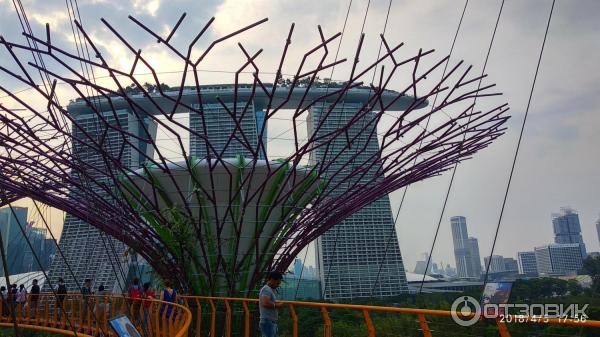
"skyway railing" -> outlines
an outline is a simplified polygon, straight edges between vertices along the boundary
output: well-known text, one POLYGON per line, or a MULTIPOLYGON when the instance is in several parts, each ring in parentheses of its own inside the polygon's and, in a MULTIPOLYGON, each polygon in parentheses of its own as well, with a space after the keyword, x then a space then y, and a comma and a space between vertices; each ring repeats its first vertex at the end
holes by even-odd
MULTIPOLYGON (((13 328, 15 324, 21 329, 31 329, 82 337, 99 336, 117 336, 109 325, 109 319, 126 314, 143 336, 158 337, 245 336, 258 336, 258 300, 246 298, 180 296, 179 303, 133 299, 118 295, 93 295, 67 294, 61 299, 52 294, 29 295, 26 303, 11 304, 0 300, 0 328, 13 328)), ((529 336, 534 335, 552 336, 559 335, 540 331, 540 327, 551 325, 575 327, 581 336, 600 336, 600 321, 580 321, 569 319, 544 319, 529 317, 517 319, 481 319, 472 326, 464 327, 457 324, 451 319, 451 311, 405 308, 293 301, 283 301, 285 307, 280 313, 281 336, 307 336, 307 324, 301 320, 310 318, 309 329, 326 337, 343 335, 341 328, 342 316, 346 322, 351 316, 353 332, 352 336, 390 336, 390 328, 383 326, 382 322, 404 323, 393 325, 392 336, 480 336, 491 330, 496 330, 501 337, 529 336)), ((458 314, 466 318, 472 316, 458 314)))
MULTIPOLYGON (((300 330, 299 310, 313 309, 313 316, 318 311, 321 318, 320 322, 324 337, 341 336, 335 329, 336 322, 335 318, 340 312, 353 313, 361 318, 355 325, 361 327, 352 336, 364 336, 373 337, 378 335, 378 327, 374 317, 384 315, 389 319, 399 318, 409 316, 413 326, 405 326, 405 331, 394 331, 393 336, 421 336, 425 337, 442 336, 474 336, 472 332, 495 327, 501 337, 511 337, 511 330, 519 330, 519 336, 532 336, 528 334, 520 334, 529 327, 534 331, 537 325, 549 325, 572 326, 593 331, 600 337, 600 321, 588 320, 584 322, 571 319, 560 319, 525 317, 510 319, 480 320, 472 327, 463 327, 455 323, 451 317, 453 312, 442 310, 437 310, 342 304, 290 301, 281 301, 287 305, 280 312, 279 326, 291 325, 284 335, 296 337, 306 336, 306 332, 300 330), (286 321, 292 324, 282 324, 286 321)), ((197 337, 206 336, 242 336, 246 337, 257 336, 257 320, 258 299, 190 296, 181 296, 185 305, 190 308, 193 316, 193 325, 190 334, 197 337)), ((463 315, 457 314, 467 319, 473 315, 463 315)), ((483 335, 476 332, 475 336, 483 335)), ((552 333, 544 336, 554 336, 552 333)), ((387 330, 385 336, 390 335, 387 330)))
POLYGON ((7 299, 0 301, 0 326, 4 328, 14 328, 16 322, 18 328, 40 330, 44 331, 85 337, 90 336, 117 336, 109 325, 109 319, 125 314, 144 336, 168 337, 186 337, 193 316, 188 308, 180 304, 156 300, 152 301, 147 301, 140 299, 133 299, 120 295, 91 295, 85 296, 78 294, 55 295, 47 293, 38 295, 29 295, 26 303, 9 303, 7 299))

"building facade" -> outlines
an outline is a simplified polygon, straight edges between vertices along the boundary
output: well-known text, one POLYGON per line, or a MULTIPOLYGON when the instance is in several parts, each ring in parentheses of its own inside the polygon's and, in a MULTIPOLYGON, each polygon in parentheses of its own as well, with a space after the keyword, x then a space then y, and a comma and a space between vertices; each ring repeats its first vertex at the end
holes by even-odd
MULTIPOLYGON (((366 206, 341 222, 317 239, 316 249, 317 267, 323 293, 323 298, 327 300, 350 300, 354 298, 395 296, 409 291, 393 219, 389 198, 386 196, 366 206)), ((376 137, 369 137, 369 133, 376 132, 373 111, 356 120, 348 131, 348 137, 353 140, 351 148, 347 149, 347 138, 343 133, 327 140, 331 142, 327 152, 322 145, 311 152, 311 164, 316 165, 322 161, 330 162, 334 158, 333 164, 325 171, 334 176, 328 177, 329 188, 336 186, 331 193, 335 195, 359 183, 366 183, 373 178, 379 168, 375 163, 364 175, 341 182, 348 173, 355 170, 353 158, 359 163, 366 163, 380 149, 376 137)), ((316 133, 317 137, 323 137, 337 130, 355 116, 363 104, 344 102, 331 110, 324 105, 315 105, 310 108, 308 119, 309 137, 316 133), (328 117, 322 122, 325 112, 328 117)))
POLYGON ((600 242, 600 217, 596 222, 595 226, 596 226, 597 233, 599 244, 600 242))
POLYGON ((471 257, 473 278, 478 278, 481 274, 482 273, 480 253, 479 248, 478 241, 477 239, 473 237, 469 237, 468 240, 468 245, 470 249, 470 253, 471 257))
POLYGON ((479 279, 481 274, 481 269, 479 251, 477 239, 468 236, 466 218, 463 216, 455 216, 451 218, 451 227, 456 265, 457 274, 459 278, 479 279))
POLYGON ((551 244, 535 248, 535 253, 538 273, 541 275, 572 275, 577 273, 583 266, 583 260, 581 254, 581 246, 577 243, 573 243, 571 244, 551 244))
MULTIPOLYGON (((125 283, 129 268, 126 256, 127 247, 119 241, 105 234, 81 219, 67 213, 59 245, 61 253, 52 260, 49 277, 54 285, 59 277, 64 279, 68 289, 72 291, 78 290, 78 284, 85 279, 91 279, 95 286, 103 285, 108 289, 114 291, 122 291, 127 289, 125 283)), ((126 144, 124 138, 121 133, 111 128, 110 125, 118 125, 126 131, 143 139, 156 136, 156 124, 148 117, 140 118, 127 109, 120 109, 115 112, 109 111, 102 113, 103 120, 90 111, 86 113, 73 114, 79 127, 73 127, 73 138, 72 149, 74 159, 107 172, 113 170, 112 163, 106 162, 100 153, 90 148, 88 144, 91 138, 98 142, 102 139, 105 150, 121 160, 121 164, 132 169, 137 169, 144 163, 145 159, 153 156, 152 149, 138 138, 127 136, 128 140, 134 146, 126 144)), ((94 190, 101 195, 106 194, 100 184, 111 184, 98 174, 97 182, 88 182, 94 190)), ((76 175, 73 179, 86 179, 76 175)), ((98 173, 90 172, 90 177, 98 173)))
MULTIPOLYGON (((389 198, 386 196, 364 208, 335 227, 317 241, 317 272, 327 299, 350 298, 365 296, 392 296, 408 291, 404 269, 392 217, 389 198)), ((189 155, 200 159, 219 156, 223 158, 239 156, 252 157, 252 153, 257 153, 260 160, 266 158, 267 130, 265 111, 269 103, 284 109, 297 108, 301 101, 316 99, 327 93, 328 88, 314 88, 307 94, 305 88, 296 88, 289 94, 281 90, 271 100, 261 91, 254 92, 251 85, 216 84, 204 86, 201 106, 195 88, 184 88, 181 101, 197 111, 179 109, 173 113, 188 113, 190 133, 189 138, 189 155), (235 90, 238 102, 234 102, 235 90)), ((108 287, 126 278, 128 262, 123 256, 127 248, 119 242, 110 238, 82 220, 67 214, 60 244, 65 260, 58 254, 52 263, 50 275, 53 281, 62 276, 70 289, 75 289, 75 283, 68 270, 72 270, 78 280, 89 278, 97 285, 101 283, 108 287)), ((91 165, 110 170, 97 152, 86 148, 84 132, 92 137, 106 137, 106 151, 119 151, 123 165, 135 170, 144 164, 144 158, 154 157, 147 145, 132 137, 127 140, 136 147, 124 144, 121 134, 100 123, 98 117, 92 113, 84 100, 79 100, 69 105, 68 109, 82 129, 74 128, 74 140, 73 149, 75 157, 91 165)), ((143 139, 149 137, 156 139, 156 126, 150 118, 134 116, 127 100, 118 98, 110 102, 115 111, 106 111, 102 119, 107 123, 119 123, 120 128, 143 139)), ((349 120, 370 96, 370 89, 350 89, 346 103, 340 103, 322 130, 333 130, 340 121, 349 120)), ((387 111, 403 111, 413 102, 407 95, 399 98, 395 92, 382 95, 384 101, 392 104, 387 111)), ((358 137, 357 142, 363 144, 368 137, 359 135, 360 129, 373 114, 369 114, 363 121, 357 121, 351 132, 358 137)), ((323 107, 312 106, 309 110, 308 132, 321 114, 323 107)), ((173 107, 172 102, 152 93, 155 103, 167 111, 173 107)), ((373 136, 363 156, 370 156, 378 149, 377 138, 373 136)), ((147 96, 133 93, 129 98, 141 104, 147 104, 147 96)), ((332 149, 340 149, 346 138, 342 136, 332 142, 332 149)), ((311 155, 313 163, 317 163, 324 154, 316 150, 311 155)), ((176 96, 179 92, 174 90, 166 95, 176 96)), ((364 179, 374 175, 376 166, 364 179)), ((342 153, 342 158, 352 153, 342 153)), ((120 290, 116 285, 112 290, 120 290)))
POLYGON ((519 273, 532 277, 534 277, 538 275, 536 255, 535 251, 528 251, 526 252, 518 252, 518 261, 519 273))
POLYGON ((504 271, 507 272, 518 272, 518 261, 513 258, 504 258, 504 271))
POLYGON ((238 154, 249 158, 253 158, 252 151, 258 151, 259 159, 265 159, 266 149, 267 126, 265 125, 265 112, 261 109, 255 111, 254 103, 237 102, 239 103, 227 102, 224 106, 218 103, 203 104, 201 108, 199 104, 193 104, 193 108, 203 111, 203 115, 191 110, 189 114, 190 128, 194 133, 190 133, 190 155, 200 158, 216 157, 215 151, 222 158, 235 158, 238 154), (229 114, 235 110, 239 116, 237 120, 239 127, 229 114), (198 134, 206 135, 206 139, 199 138, 198 134), (258 139, 262 131, 260 147, 258 139), (247 147, 246 140, 252 147, 247 147), (235 137, 230 138, 233 133, 235 137))
MULTIPOLYGON (((13 206, 12 211, 10 207, 0 208, 0 230, 2 235, 3 245, 2 249, 6 252, 6 256, 8 269, 10 275, 18 274, 23 272, 23 252, 27 245, 23 235, 26 230, 27 224, 27 217, 28 209, 24 207, 19 207, 13 206)), ((4 276, 4 268, 0 268, 0 275, 4 276)))
POLYGON ((506 271, 505 268, 505 260, 503 256, 497 255, 491 255, 491 260, 489 256, 485 257, 484 258, 484 263, 489 274, 490 273, 498 273, 506 271))
POLYGON ((581 233, 581 227, 578 214, 573 209, 567 208, 562 208, 561 213, 553 214, 552 219, 553 229, 555 237, 555 243, 560 244, 579 244, 582 258, 585 258, 587 254, 585 245, 581 233))

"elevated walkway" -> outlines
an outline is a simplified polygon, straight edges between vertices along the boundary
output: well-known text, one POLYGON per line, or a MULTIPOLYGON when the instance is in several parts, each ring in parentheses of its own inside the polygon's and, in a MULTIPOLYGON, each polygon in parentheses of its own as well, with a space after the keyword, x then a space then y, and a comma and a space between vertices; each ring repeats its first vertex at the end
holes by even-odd
MULTIPOLYGON (((41 294, 35 299, 31 295, 26 305, 19 304, 7 307, 5 302, 0 305, 0 327, 30 329, 83 337, 96 336, 116 336, 109 325, 108 319, 121 315, 127 315, 142 334, 155 337, 212 336, 258 336, 258 299, 190 296, 180 296, 178 304, 158 301, 135 301, 119 295, 91 296, 86 298, 78 294, 68 294, 60 307, 55 296, 51 294, 41 294)), ((600 336, 600 321, 529 317, 514 317, 503 319, 479 319, 470 326, 462 326, 453 322, 451 311, 358 305, 289 301, 285 301, 286 307, 280 313, 280 336, 308 336, 317 335, 326 337, 346 335, 349 319, 356 336, 377 336, 379 331, 382 335, 407 336, 481 336, 495 330, 500 337, 546 335, 541 331, 549 325, 574 328, 575 333, 566 335, 600 336), (302 322, 303 318, 311 322, 302 322)), ((474 315, 458 315, 468 319, 474 315)))

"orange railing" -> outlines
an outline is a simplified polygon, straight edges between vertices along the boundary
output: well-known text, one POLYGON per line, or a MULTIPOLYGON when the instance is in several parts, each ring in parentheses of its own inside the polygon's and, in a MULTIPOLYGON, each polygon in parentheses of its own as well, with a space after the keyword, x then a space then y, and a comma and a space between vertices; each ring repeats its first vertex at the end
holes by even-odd
MULTIPOLYGON (((68 294, 60 302, 53 294, 44 294, 34 297, 30 295, 27 304, 8 305, 0 300, 0 327, 7 328, 13 327, 15 320, 19 328, 32 329, 85 337, 96 336, 115 336, 108 323, 109 318, 123 314, 128 315, 141 333, 146 336, 163 337, 181 337, 191 335, 196 337, 207 336, 257 336, 258 306, 257 299, 216 297, 180 296, 180 303, 135 300, 118 295, 96 296, 84 297, 78 294, 68 294)), ((286 305, 286 317, 281 313, 280 326, 288 325, 286 334, 294 337, 306 335, 305 331, 300 331, 301 324, 300 319, 302 312, 310 310, 320 315, 323 337, 338 336, 336 322, 341 313, 351 312, 357 320, 356 325, 356 336, 375 336, 381 331, 378 322, 384 316, 394 319, 410 317, 409 321, 412 325, 401 331, 395 331, 394 335, 431 337, 433 336, 460 335, 461 327, 451 320, 451 311, 358 305, 289 301, 283 301, 286 305)), ((594 329, 592 335, 600 331, 600 321, 577 321, 570 319, 538 319, 525 318, 508 322, 497 320, 481 320, 474 326, 483 325, 483 330, 493 325, 501 337, 510 337, 513 329, 518 330, 519 335, 523 335, 523 327, 535 328, 538 324, 573 326, 584 329, 594 329)), ((475 330, 461 330, 466 335, 482 335, 475 330)))
MULTIPOLYGON (((336 336, 333 326, 336 321, 330 317, 338 311, 353 311, 360 314, 363 322, 361 326, 365 331, 356 331, 357 336, 364 334, 370 337, 377 335, 377 328, 371 316, 384 314, 391 315, 412 315, 414 319, 414 334, 407 334, 427 337, 447 335, 451 331, 460 330, 461 327, 452 321, 450 311, 421 309, 325 303, 290 301, 281 301, 286 304, 289 318, 281 317, 279 322, 287 320, 291 323, 289 334, 294 337, 303 336, 303 332, 299 331, 299 322, 298 311, 303 308, 311 308, 320 312, 322 328, 324 337, 336 336)), ((242 336, 247 337, 256 335, 258 299, 190 296, 181 296, 185 305, 189 307, 192 313, 194 322, 192 328, 194 336, 232 336, 234 316, 237 316, 235 336, 242 336)), ((498 320, 490 320, 486 323, 478 322, 477 324, 495 325, 500 337, 510 337, 510 326, 523 325, 527 324, 534 325, 541 324, 571 326, 592 329, 600 334, 600 321, 588 320, 584 322, 570 319, 553 319, 523 318, 509 322, 498 320)), ((397 335, 405 335, 407 331, 397 331, 397 335)), ((470 334, 465 331, 466 336, 470 334)))
POLYGON ((41 294, 39 295, 28 295, 27 303, 7 303, 7 301, 0 301, 0 326, 6 328, 13 327, 16 321, 18 328, 41 330, 66 334, 77 332, 77 336, 116 336, 109 325, 109 319, 121 315, 127 315, 140 332, 147 336, 164 337, 185 337, 192 321, 192 315, 189 309, 185 306, 175 303, 159 301, 147 301, 139 299, 135 300, 121 295, 93 295, 85 296, 78 294, 69 294, 59 297, 52 294, 41 294))

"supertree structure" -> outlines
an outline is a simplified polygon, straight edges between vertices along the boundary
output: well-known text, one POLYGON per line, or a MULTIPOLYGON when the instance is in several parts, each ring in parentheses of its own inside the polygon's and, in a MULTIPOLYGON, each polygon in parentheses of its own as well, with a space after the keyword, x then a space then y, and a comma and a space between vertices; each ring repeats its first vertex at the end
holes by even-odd
POLYGON ((474 100, 499 94, 487 92, 494 85, 481 85, 482 76, 470 76, 471 67, 453 64, 438 82, 430 79, 450 60, 446 57, 431 63, 432 51, 420 51, 409 59, 397 56, 402 43, 391 47, 383 35, 380 39, 385 51, 373 64, 358 66, 365 35, 360 38, 348 77, 344 82, 318 81, 320 75, 346 60, 331 60, 330 46, 341 34, 326 37, 319 27, 320 43, 304 54, 295 73, 287 79, 281 74, 295 26, 291 26, 275 75, 263 74, 255 63, 262 50, 253 53, 238 45, 246 60, 233 75, 233 85, 203 85, 199 68, 215 45, 267 21, 262 20, 210 43, 198 57, 191 57, 193 48, 214 20, 210 20, 185 49, 176 47, 171 40, 185 14, 166 38, 131 17, 129 18, 183 63, 178 87, 167 87, 143 54, 103 18, 103 23, 135 58, 129 72, 107 63, 101 51, 78 22, 74 23, 90 47, 93 58, 76 55, 54 44, 49 26, 45 37, 27 36, 35 44, 21 44, 0 38, 0 43, 13 58, 0 66, 1 72, 36 92, 25 99, 5 87, 0 87, 19 107, 27 110, 26 115, 1 105, 0 126, 0 207, 24 196, 64 211, 131 247, 163 277, 189 293, 236 294, 251 292, 266 270, 285 270, 301 250, 334 225, 381 197, 400 188, 439 174, 484 148, 503 133, 507 107, 503 105, 482 111, 476 110, 474 100), (287 119, 290 156, 270 159, 267 149, 267 123, 277 120, 281 124, 284 110, 293 117, 287 119), (180 160, 171 160, 155 136, 159 129, 175 141, 168 150, 178 152, 180 160), (36 63, 24 63, 18 52, 33 51, 56 66, 52 69, 36 63), (67 86, 76 95, 66 107, 60 104, 56 94, 57 82, 67 86), (153 83, 142 83, 136 70, 141 64, 150 70, 153 83), (32 78, 38 71, 52 82, 46 89, 32 78), (95 81, 85 69, 108 74, 109 81, 95 81), (339 109, 354 109, 350 118, 340 118, 339 109), (241 74, 251 71, 250 83, 240 83, 241 74), (174 115, 189 111, 188 125, 174 115), (309 129, 305 138, 299 130, 306 121, 309 129), (398 83, 396 90, 387 89, 390 83, 398 83), (432 97, 439 95, 436 106, 431 104, 432 97), (379 144, 377 149, 366 149, 373 144, 379 144), (82 64, 80 71, 73 64, 82 64))

